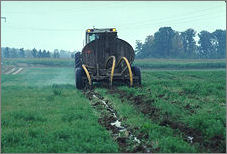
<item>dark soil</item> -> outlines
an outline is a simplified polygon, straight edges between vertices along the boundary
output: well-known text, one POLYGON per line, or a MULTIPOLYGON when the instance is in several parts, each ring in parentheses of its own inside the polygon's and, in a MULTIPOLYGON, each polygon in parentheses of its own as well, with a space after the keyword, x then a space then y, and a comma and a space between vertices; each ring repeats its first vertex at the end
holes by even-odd
POLYGON ((129 127, 125 125, 122 126, 128 130, 126 131, 130 134, 126 136, 119 136, 120 132, 121 129, 111 125, 111 123, 115 122, 117 120, 121 120, 114 117, 113 112, 117 117, 117 112, 112 108, 110 102, 109 103, 106 99, 105 101, 108 105, 111 108, 105 108, 105 107, 101 102, 104 98, 100 95, 97 93, 87 90, 89 91, 84 91, 84 93, 88 99, 92 101, 94 99, 93 95, 95 94, 96 98, 97 96, 99 100, 95 101, 97 102, 92 102, 92 105, 101 115, 98 121, 100 124, 101 125, 111 132, 113 139, 118 143, 120 150, 120 152, 128 153, 129 152, 150 152, 150 150, 148 150, 152 148, 148 148, 141 142, 140 144, 134 141, 134 138, 129 136, 136 130, 133 130, 133 128, 127 129, 129 127))
POLYGON ((195 114, 195 109, 193 107, 192 108, 190 104, 187 104, 184 108, 189 111, 189 112, 193 114, 194 112, 195 114))
POLYGON ((195 129, 188 127, 184 124, 179 122, 174 122, 167 119, 166 119, 160 122, 161 127, 162 126, 167 126, 172 128, 173 129, 177 129, 184 133, 184 139, 185 141, 189 141, 188 138, 189 137, 193 137, 193 142, 197 142, 202 143, 203 141, 202 133, 199 131, 195 129))
POLYGON ((111 125, 111 123, 115 122, 115 121, 118 119, 110 115, 106 115, 104 116, 99 118, 98 122, 108 130, 112 131, 115 135, 117 132, 118 134, 119 130, 118 128, 111 125))
POLYGON ((226 144, 226 140, 223 136, 219 135, 217 135, 213 137, 209 140, 211 141, 205 145, 208 147, 208 148, 214 150, 211 152, 217 153, 221 152, 222 153, 226 153, 226 149, 226 147, 221 147, 219 146, 224 145, 226 144), (225 150, 221 151, 219 150, 221 149, 225 149, 225 150))
POLYGON ((119 90, 115 88, 116 89, 113 89, 109 90, 109 93, 112 94, 117 94, 115 93, 119 94, 119 99, 120 97, 123 103, 125 98, 126 100, 130 101, 134 106, 138 106, 137 107, 140 111, 146 115, 148 115, 151 119, 155 120, 159 118, 160 113, 160 109, 156 108, 157 107, 152 106, 152 104, 154 101, 154 99, 146 99, 148 98, 144 95, 140 95, 136 96, 131 94, 128 94, 127 92, 119 90))
MULTIPOLYGON (((149 116, 153 121, 158 122, 159 120, 159 125, 162 126, 166 126, 171 128, 175 130, 179 130, 182 134, 184 140, 192 144, 198 143, 202 151, 203 150, 207 150, 211 152, 220 152, 220 150, 220 149, 224 149, 226 148, 217 148, 224 144, 221 142, 225 142, 225 139, 221 136, 216 136, 208 140, 204 138, 202 132, 199 130, 190 127, 183 123, 171 120, 171 117, 167 116, 163 116, 161 121, 160 117, 161 113, 160 109, 159 109, 152 105, 154 101, 154 99, 150 99, 146 96, 144 95, 140 95, 136 96, 132 94, 130 94, 122 90, 120 90, 116 88, 112 88, 109 92, 111 94, 118 94, 119 98, 124 102, 125 99, 129 101, 132 105, 136 106, 137 109, 144 114, 149 116), (189 137, 193 137, 193 139, 189 141, 189 137)), ((184 108, 192 113, 196 112, 195 111, 190 105, 191 104, 187 104, 184 108)), ((157 97, 162 98, 166 95, 162 94, 157 96, 157 97)), ((145 134, 141 134, 142 137, 145 134)), ((225 152, 226 151, 221 151, 221 152, 225 152)))

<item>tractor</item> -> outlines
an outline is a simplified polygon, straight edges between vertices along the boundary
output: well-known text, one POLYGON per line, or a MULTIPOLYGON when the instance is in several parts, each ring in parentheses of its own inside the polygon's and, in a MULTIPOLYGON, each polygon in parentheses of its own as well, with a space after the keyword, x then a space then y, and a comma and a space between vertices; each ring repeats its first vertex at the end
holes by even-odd
POLYGON ((123 40, 118 38, 116 28, 106 28, 98 29, 95 28, 91 29, 87 29, 85 37, 85 45, 82 50, 82 52, 75 53, 75 81, 77 89, 82 89, 88 86, 92 88, 93 82, 109 82, 109 86, 112 86, 113 82, 121 81, 128 82, 130 86, 137 85, 141 85, 141 73, 139 68, 135 66, 130 66, 133 62, 135 57, 135 53, 131 45, 127 42, 123 40))

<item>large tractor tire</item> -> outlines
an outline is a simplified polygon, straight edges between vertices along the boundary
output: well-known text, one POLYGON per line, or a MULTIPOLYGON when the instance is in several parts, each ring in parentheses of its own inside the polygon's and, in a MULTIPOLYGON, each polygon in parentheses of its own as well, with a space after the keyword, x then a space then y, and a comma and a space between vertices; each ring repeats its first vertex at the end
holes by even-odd
POLYGON ((134 66, 132 67, 131 67, 133 75, 138 77, 138 80, 134 80, 134 83, 140 85, 141 85, 141 73, 140 68, 139 68, 135 66, 134 66))
POLYGON ((81 54, 82 53, 79 52, 75 53, 75 68, 81 67, 82 63, 81 60, 80 56, 81 58, 81 54))
POLYGON ((76 68, 75 74, 75 78, 76 88, 78 89, 82 89, 86 86, 85 85, 83 78, 84 74, 84 70, 81 68, 76 68))

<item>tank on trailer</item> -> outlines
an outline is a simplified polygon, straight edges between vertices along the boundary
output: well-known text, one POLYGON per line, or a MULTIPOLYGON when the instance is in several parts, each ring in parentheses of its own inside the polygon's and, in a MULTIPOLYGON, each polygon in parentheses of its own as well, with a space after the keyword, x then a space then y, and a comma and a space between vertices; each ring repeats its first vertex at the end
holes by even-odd
POLYGON ((91 87, 93 82, 97 82, 109 80, 110 86, 112 86, 113 79, 114 80, 130 81, 130 86, 132 86, 133 82, 140 85, 141 83, 141 75, 140 70, 137 66, 130 67, 134 60, 135 53, 131 45, 127 42, 117 37, 117 32, 115 28, 105 28, 101 29, 86 29, 85 41, 86 45, 83 48, 81 54, 80 52, 75 54, 75 76, 76 87, 79 89, 83 89, 88 83, 91 87))

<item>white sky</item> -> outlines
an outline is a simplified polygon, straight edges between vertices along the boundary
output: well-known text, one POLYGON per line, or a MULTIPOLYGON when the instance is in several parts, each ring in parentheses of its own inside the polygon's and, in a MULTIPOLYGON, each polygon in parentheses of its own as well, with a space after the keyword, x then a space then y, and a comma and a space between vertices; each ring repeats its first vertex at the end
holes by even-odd
POLYGON ((94 26, 97 28, 101 28, 116 27, 118 32, 118 37, 125 40, 135 47, 135 41, 138 40, 144 41, 147 36, 158 31, 159 28, 165 26, 170 26, 177 31, 184 31, 189 28, 193 28, 198 32, 205 30, 212 32, 218 29, 226 29, 226 3, 223 1, 186 1, 182 2, 172 1, 120 1, 111 1, 107 2, 103 1, 48 1, 5 1, 1 2, 1 16, 7 18, 6 23, 1 18, 1 43, 2 47, 10 47, 30 49, 35 48, 40 49, 44 49, 52 51, 55 49, 62 49, 72 51, 81 50, 83 46, 83 42, 85 35, 85 30, 94 26))

